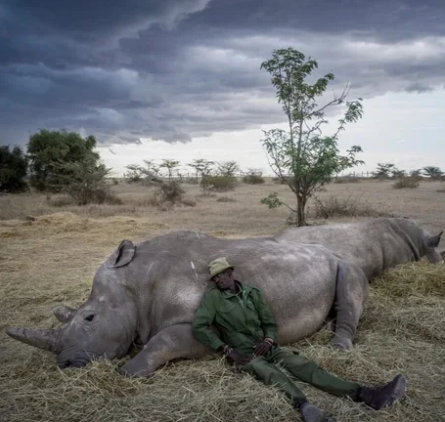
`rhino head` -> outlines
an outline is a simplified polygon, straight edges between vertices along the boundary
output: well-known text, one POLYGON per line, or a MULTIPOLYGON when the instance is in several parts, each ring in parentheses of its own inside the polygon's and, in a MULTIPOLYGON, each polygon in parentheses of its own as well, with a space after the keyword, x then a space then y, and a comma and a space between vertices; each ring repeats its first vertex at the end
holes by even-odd
POLYGON ((420 256, 425 256, 427 260, 431 263, 437 263, 443 260, 443 256, 437 249, 440 242, 443 231, 436 235, 430 235, 427 233, 424 234, 423 239, 424 239, 423 250, 420 256))
POLYGON ((133 341, 137 323, 137 312, 134 300, 122 280, 128 273, 128 265, 134 256, 136 248, 131 241, 123 241, 118 248, 110 257, 97 271, 94 278, 93 288, 89 298, 79 309, 75 309, 63 306, 55 308, 53 312, 58 319, 65 324, 61 328, 48 330, 23 328, 9 328, 6 333, 15 339, 41 349, 53 352, 57 355, 57 360, 59 367, 64 368, 71 366, 78 367, 84 366, 93 358, 105 357, 109 359, 120 358, 126 354, 133 341))

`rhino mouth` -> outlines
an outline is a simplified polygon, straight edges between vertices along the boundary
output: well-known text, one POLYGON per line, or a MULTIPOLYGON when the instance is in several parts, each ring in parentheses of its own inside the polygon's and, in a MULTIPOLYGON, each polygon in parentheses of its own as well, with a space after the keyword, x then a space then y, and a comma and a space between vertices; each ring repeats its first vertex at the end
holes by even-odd
POLYGON ((59 359, 58 366, 61 369, 65 369, 70 367, 79 368, 86 366, 91 360, 91 358, 87 353, 83 352, 75 355, 74 358, 71 358, 60 360, 59 359))

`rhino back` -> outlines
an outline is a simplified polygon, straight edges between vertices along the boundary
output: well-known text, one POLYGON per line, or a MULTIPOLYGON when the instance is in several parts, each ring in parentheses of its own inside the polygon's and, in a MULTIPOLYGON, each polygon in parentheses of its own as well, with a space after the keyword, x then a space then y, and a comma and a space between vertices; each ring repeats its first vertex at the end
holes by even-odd
POLYGON ((324 248, 314 245, 301 245, 295 242, 279 241, 269 238, 243 239, 220 239, 194 232, 177 232, 155 238, 139 245, 134 262, 134 276, 138 281, 138 291, 144 292, 143 306, 152 326, 151 335, 171 325, 192 322, 194 313, 200 302, 205 291, 214 284, 209 281, 208 265, 212 260, 222 256, 226 257, 235 268, 234 277, 242 282, 260 288, 263 292, 280 327, 279 334, 282 339, 301 337, 312 332, 320 326, 332 307, 335 293, 335 284, 338 259, 324 248))
POLYGON ((321 244, 343 259, 359 265, 369 279, 380 274, 385 270, 401 263, 409 261, 415 258, 417 242, 422 234, 422 230, 413 222, 407 219, 389 218, 379 218, 368 221, 355 223, 331 224, 327 225, 296 228, 287 229, 276 236, 277 239, 311 244, 321 244))

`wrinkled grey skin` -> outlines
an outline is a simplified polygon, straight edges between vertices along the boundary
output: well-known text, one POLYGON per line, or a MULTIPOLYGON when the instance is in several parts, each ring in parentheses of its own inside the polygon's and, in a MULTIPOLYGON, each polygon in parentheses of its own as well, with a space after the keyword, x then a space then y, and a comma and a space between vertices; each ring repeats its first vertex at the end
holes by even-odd
POLYGON ((173 359, 202 357, 211 351, 192 338, 191 321, 204 293, 213 284, 209 282, 208 264, 215 258, 225 256, 235 267, 234 277, 262 289, 278 324, 278 343, 285 344, 296 341, 319 330, 331 310, 335 309, 336 327, 333 342, 335 346, 346 349, 352 348, 352 342, 368 291, 367 279, 359 267, 341 260, 324 247, 317 245, 306 245, 268 238, 240 239, 234 240, 220 239, 194 232, 175 232, 134 245, 125 240, 96 272, 90 297, 78 310, 62 307, 54 309, 55 315, 66 324, 60 330, 35 330, 19 328, 8 328, 8 334, 18 340, 56 353, 58 363, 61 367, 85 365, 92 357, 120 358, 126 354, 133 343, 143 345, 142 350, 122 367, 122 374, 148 377, 160 366, 173 359))
POLYGON ((276 239, 307 244, 320 244, 331 250, 334 254, 345 260, 355 263, 362 269, 369 280, 382 274, 385 270, 410 261, 416 261, 424 257, 431 263, 442 261, 442 256, 436 249, 440 241, 441 234, 433 236, 418 226, 413 220, 402 218, 378 218, 369 221, 353 223, 332 224, 319 226, 312 226, 287 229, 275 236, 276 239))

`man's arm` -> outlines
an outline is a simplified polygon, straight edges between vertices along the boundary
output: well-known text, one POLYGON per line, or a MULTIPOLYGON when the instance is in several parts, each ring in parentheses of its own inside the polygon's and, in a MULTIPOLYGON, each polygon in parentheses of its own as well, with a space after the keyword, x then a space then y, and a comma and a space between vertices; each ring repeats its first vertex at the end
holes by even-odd
POLYGON ((263 331, 264 331, 265 338, 269 338, 276 342, 277 336, 277 325, 270 309, 267 303, 261 290, 257 289, 254 289, 255 295, 256 303, 255 303, 259 318, 261 322, 263 331))
POLYGON ((192 325, 192 333, 194 338, 206 346, 210 347, 212 350, 217 351, 221 347, 225 345, 210 327, 213 323, 216 315, 216 310, 213 305, 210 295, 207 292, 204 296, 202 301, 196 312, 192 325))

